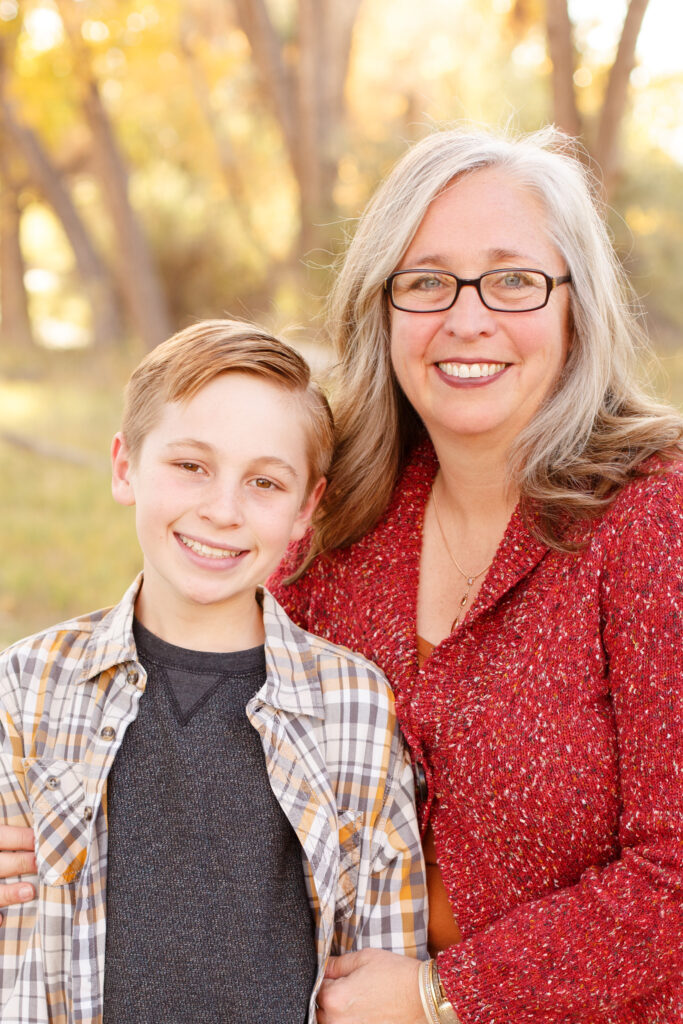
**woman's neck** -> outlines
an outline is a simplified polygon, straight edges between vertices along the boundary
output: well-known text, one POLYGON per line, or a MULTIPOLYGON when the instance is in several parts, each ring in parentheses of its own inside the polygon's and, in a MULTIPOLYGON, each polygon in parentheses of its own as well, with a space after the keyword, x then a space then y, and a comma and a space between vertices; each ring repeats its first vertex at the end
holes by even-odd
POLYGON ((487 528, 497 532, 507 523, 518 501, 518 493, 508 480, 506 454, 478 443, 476 438, 474 443, 434 442, 439 468, 437 484, 439 491, 439 497, 448 508, 453 519, 458 521, 461 530, 466 536, 470 531, 480 531, 487 528))

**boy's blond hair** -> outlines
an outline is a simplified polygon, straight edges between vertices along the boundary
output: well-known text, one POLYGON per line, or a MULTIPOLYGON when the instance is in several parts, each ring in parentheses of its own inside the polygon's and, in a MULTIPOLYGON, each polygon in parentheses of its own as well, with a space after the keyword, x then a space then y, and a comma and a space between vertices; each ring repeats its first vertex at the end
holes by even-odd
POLYGON ((287 344, 251 323, 224 319, 202 321, 176 334, 152 350, 133 372, 125 388, 122 431, 132 462, 136 461, 145 438, 158 421, 162 406, 167 403, 188 401, 203 387, 222 374, 236 372, 260 377, 295 395, 305 419, 309 476, 307 494, 329 468, 334 444, 334 423, 325 394, 311 378, 310 368, 302 356, 287 344))

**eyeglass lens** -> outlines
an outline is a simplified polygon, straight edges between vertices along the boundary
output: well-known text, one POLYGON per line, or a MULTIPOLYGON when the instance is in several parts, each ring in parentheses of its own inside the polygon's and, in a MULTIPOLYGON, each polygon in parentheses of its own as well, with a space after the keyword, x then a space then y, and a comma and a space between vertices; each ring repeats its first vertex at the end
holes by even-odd
MULTIPOLYGON (((486 273, 479 278, 479 293, 486 306, 494 309, 508 311, 527 311, 544 306, 548 296, 548 281, 543 273, 529 270, 508 269, 486 273)), ((397 273, 391 283, 393 302, 400 308, 407 311, 439 311, 452 305, 458 286, 457 278, 449 274, 430 271, 408 271, 397 273)))

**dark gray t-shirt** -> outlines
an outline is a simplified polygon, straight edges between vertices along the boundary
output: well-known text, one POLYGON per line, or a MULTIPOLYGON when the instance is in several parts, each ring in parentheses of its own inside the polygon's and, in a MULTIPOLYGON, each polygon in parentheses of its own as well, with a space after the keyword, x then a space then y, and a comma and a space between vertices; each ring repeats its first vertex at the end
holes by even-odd
POLYGON ((316 974, 314 928, 304 883, 300 843, 270 789, 260 738, 247 719, 244 706, 265 681, 265 657, 263 647, 227 654, 189 651, 166 643, 135 623, 135 637, 140 661, 149 675, 137 718, 128 728, 110 775, 108 789, 109 838, 104 1013, 105 1024, 302 1024, 307 1018, 307 1005, 316 974))

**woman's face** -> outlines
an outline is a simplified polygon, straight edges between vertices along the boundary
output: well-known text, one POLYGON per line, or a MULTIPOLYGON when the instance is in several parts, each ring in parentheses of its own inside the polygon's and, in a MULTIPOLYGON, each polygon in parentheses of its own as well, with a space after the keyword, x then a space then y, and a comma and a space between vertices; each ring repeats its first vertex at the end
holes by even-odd
MULTIPOLYGON (((455 304, 448 311, 419 313, 401 311, 391 307, 391 360, 399 383, 435 442, 452 443, 453 439, 480 438, 499 450, 506 450, 532 418, 558 378, 566 358, 569 342, 569 288, 561 285, 552 291, 546 307, 529 312, 495 312, 485 308, 474 287, 463 287, 455 304)), ((433 201, 397 269, 430 269, 447 271, 469 280, 491 270, 517 267, 541 270, 553 278, 568 272, 561 255, 548 238, 545 213, 540 203, 500 169, 486 168, 460 179, 433 201)))

